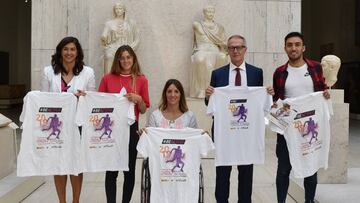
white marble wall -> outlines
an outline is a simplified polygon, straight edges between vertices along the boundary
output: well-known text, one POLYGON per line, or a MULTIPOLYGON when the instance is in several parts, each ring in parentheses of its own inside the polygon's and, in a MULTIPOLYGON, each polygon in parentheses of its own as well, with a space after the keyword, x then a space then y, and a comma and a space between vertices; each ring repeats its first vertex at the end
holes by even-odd
MULTIPOLYGON (((143 71, 149 79, 151 101, 154 106, 158 103, 162 87, 167 79, 174 78, 181 80, 187 93, 189 86, 188 78, 193 37, 192 30, 192 22, 202 19, 202 10, 204 6, 210 3, 216 7, 215 19, 225 27, 226 35, 241 34, 248 40, 248 53, 245 60, 264 69, 264 85, 271 85, 273 71, 275 67, 286 62, 286 56, 283 50, 283 38, 289 31, 300 31, 301 0, 239 0, 235 1, 229 0, 202 0, 194 1, 190 0, 174 1, 152 0, 124 0, 129 18, 135 20, 141 33, 140 46, 137 52, 143 71)), ((65 35, 72 35, 78 37, 85 51, 85 62, 96 70, 97 82, 102 77, 102 56, 103 50, 100 44, 99 38, 106 20, 112 18, 112 7, 116 0, 106 0, 102 1, 94 0, 38 0, 32 2, 32 89, 38 89, 40 84, 40 76, 42 67, 49 64, 56 45, 65 35)))
POLYGON ((39 0, 35 1, 32 1, 32 31, 31 36, 32 40, 31 47, 31 89, 40 89, 40 84, 41 72, 43 67, 51 64, 51 56, 60 40, 66 36, 74 36, 79 39, 84 50, 85 59, 85 63, 89 64, 88 60, 89 34, 89 20, 88 16, 89 4, 88 0, 39 0))

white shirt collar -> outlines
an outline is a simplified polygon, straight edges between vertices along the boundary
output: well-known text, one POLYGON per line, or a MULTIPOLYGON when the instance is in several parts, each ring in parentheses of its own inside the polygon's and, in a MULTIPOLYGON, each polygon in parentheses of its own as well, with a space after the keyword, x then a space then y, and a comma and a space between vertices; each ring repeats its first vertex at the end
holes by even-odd
POLYGON ((246 71, 245 60, 244 60, 242 64, 238 67, 231 62, 230 63, 230 70, 232 71, 236 68, 240 68, 241 71, 246 71))

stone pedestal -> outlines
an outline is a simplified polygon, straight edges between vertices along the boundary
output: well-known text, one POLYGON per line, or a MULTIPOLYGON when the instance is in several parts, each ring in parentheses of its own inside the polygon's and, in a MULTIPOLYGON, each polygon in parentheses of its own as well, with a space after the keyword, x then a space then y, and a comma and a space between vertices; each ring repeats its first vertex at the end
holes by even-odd
POLYGON ((30 194, 42 184, 44 183, 44 177, 17 177, 16 174, 17 147, 16 132, 16 128, 19 128, 13 122, 7 126, 0 128, 0 202, 19 202, 30 194))
POLYGON ((15 129, 12 128, 8 126, 0 128, 0 176, 0 180, 8 175, 13 171, 15 170, 16 166, 16 147, 15 138, 16 134, 15 129))
POLYGON ((329 164, 327 170, 320 169, 318 175, 318 183, 328 184, 335 183, 339 184, 342 183, 347 183, 347 173, 349 138, 349 104, 344 103, 344 90, 329 90, 333 104, 333 115, 330 121, 331 131, 331 139, 329 157, 329 164))

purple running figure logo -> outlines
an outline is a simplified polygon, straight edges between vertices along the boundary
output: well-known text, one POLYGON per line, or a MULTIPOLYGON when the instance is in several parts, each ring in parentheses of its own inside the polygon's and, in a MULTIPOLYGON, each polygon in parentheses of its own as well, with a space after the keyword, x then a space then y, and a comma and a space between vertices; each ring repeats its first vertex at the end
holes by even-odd
POLYGON ((244 104, 241 104, 241 105, 237 107, 235 111, 233 112, 233 116, 235 117, 239 116, 239 118, 237 122, 240 122, 240 120, 244 120, 242 121, 246 122, 247 117, 246 113, 247 114, 248 109, 245 108, 244 104))
POLYGON ((166 163, 177 161, 176 162, 174 166, 171 171, 174 172, 175 168, 180 168, 180 171, 183 172, 183 168, 185 164, 182 160, 183 158, 184 160, 185 154, 186 153, 182 153, 182 150, 179 145, 177 148, 173 148, 170 152, 170 157, 173 151, 174 152, 173 157, 169 160, 166 161, 166 163))
POLYGON ((55 113, 54 116, 47 118, 44 126, 42 126, 42 131, 47 131, 51 129, 52 129, 52 131, 47 138, 49 140, 52 135, 55 135, 57 140, 58 138, 59 140, 59 135, 61 132, 62 131, 58 128, 61 127, 62 123, 59 119, 59 118, 55 113), (48 127, 46 126, 49 122, 50 119, 50 123, 48 127))
POLYGON ((113 122, 114 121, 111 121, 109 114, 105 114, 107 115, 103 117, 98 121, 98 125, 102 122, 101 126, 98 128, 95 127, 95 131, 103 130, 104 129, 103 133, 102 134, 99 138, 101 140, 104 135, 107 135, 109 139, 110 138, 111 138, 112 129, 110 127, 112 126, 113 122))
POLYGON ((315 130, 318 128, 318 124, 310 117, 308 121, 304 122, 303 127, 304 130, 305 128, 305 132, 302 135, 302 137, 304 137, 310 134, 311 132, 311 138, 309 142, 309 144, 312 144, 312 141, 314 138, 316 142, 318 140, 317 136, 318 138, 318 132, 315 130))

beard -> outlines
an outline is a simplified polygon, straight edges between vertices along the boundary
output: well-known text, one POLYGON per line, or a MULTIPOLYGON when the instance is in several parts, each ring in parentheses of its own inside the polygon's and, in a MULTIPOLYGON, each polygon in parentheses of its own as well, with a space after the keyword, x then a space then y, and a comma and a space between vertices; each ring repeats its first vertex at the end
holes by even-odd
POLYGON ((288 56, 289 60, 294 61, 296 61, 302 58, 303 57, 302 54, 297 54, 293 55, 293 53, 292 53, 288 54, 288 56))

